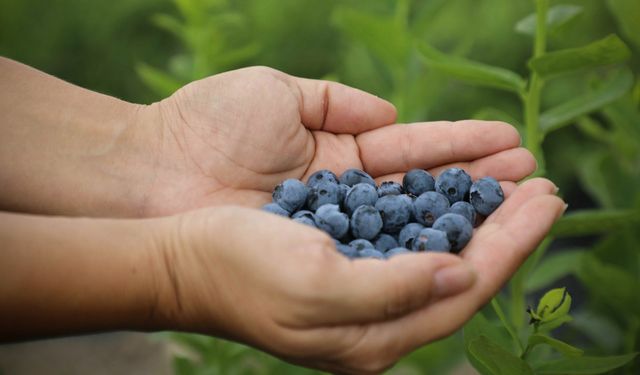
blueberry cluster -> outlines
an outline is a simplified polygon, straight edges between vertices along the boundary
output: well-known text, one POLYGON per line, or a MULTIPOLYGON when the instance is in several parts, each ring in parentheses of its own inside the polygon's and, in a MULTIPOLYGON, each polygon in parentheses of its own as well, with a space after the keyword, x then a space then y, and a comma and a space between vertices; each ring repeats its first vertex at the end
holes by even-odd
POLYGON ((272 195, 274 201, 263 206, 263 210, 291 218, 295 221, 323 230, 335 239, 337 251, 350 258, 373 258, 384 259, 402 253, 428 251, 459 253, 471 239, 473 228, 481 217, 490 215, 504 200, 504 194, 498 182, 493 177, 484 177, 474 182, 464 170, 459 168, 448 168, 435 179, 427 170, 413 169, 406 173, 401 184, 391 181, 383 182, 378 186, 370 175, 360 169, 348 169, 339 177, 329 170, 320 170, 311 175, 306 184, 296 179, 288 179, 276 186, 272 195))

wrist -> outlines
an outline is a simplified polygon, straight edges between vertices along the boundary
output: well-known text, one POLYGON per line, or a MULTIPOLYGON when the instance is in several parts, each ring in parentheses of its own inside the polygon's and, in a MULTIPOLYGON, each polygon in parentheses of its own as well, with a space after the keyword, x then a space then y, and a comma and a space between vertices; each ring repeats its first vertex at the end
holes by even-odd
POLYGON ((146 220, 81 219, 0 213, 0 242, 4 243, 0 271, 0 336, 9 340, 16 340, 57 335, 118 330, 157 330, 153 317, 157 302, 154 259, 151 252, 154 247, 153 224, 146 220))

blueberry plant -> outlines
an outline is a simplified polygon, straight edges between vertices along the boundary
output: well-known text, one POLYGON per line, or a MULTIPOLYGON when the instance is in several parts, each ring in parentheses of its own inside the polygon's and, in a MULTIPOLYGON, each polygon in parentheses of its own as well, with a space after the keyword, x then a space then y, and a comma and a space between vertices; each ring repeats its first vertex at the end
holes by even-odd
MULTIPOLYGON (((312 49, 324 43, 341 45, 339 57, 333 60, 316 59, 320 68, 311 75, 336 80, 370 91, 391 100, 398 109, 400 122, 452 117, 507 121, 517 127, 539 166, 536 175, 554 179, 568 203, 570 209, 502 291, 467 323, 461 333, 416 351, 392 370, 404 373, 442 373, 459 362, 463 354, 480 374, 559 374, 640 373, 637 351, 640 346, 640 170, 640 84, 638 78, 640 42, 640 3, 636 0, 581 1, 580 5, 543 0, 505 2, 493 0, 344 2, 326 1, 311 6, 315 13, 294 1, 257 0, 234 3, 222 0, 176 0, 179 16, 159 15, 153 21, 179 38, 186 48, 169 60, 168 72, 141 63, 138 74, 161 97, 169 94, 183 83, 236 66, 266 64, 295 73, 296 67, 270 54, 279 47, 268 35, 281 35, 280 43, 326 19, 326 36, 305 45, 312 49), (296 33, 276 31, 265 19, 276 19, 281 14, 303 21, 296 33)), ((170 333, 166 335, 190 350, 174 358, 177 374, 209 373, 312 373, 241 345, 203 336, 170 333)), ((364 187, 358 197, 377 193, 377 189, 364 187)), ((391 192, 398 187, 391 184, 378 189, 391 192)), ((309 214, 301 214, 295 220, 309 220, 309 214)), ((380 236, 381 243, 396 239, 380 236)), ((414 239, 410 229, 403 236, 414 239)))

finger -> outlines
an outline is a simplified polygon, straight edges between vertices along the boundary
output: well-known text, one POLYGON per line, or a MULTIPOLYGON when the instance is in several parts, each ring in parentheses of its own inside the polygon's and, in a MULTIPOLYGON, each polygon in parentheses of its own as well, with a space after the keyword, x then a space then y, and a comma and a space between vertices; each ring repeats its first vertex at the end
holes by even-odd
MULTIPOLYGON (((479 230, 466 251, 465 258, 477 272, 478 278, 474 286, 465 292, 435 302, 397 319, 371 324, 361 335, 358 340, 358 352, 371 353, 379 352, 391 357, 404 355, 418 347, 451 334, 461 327, 491 296, 498 292, 500 288, 544 237, 553 223, 564 211, 564 203, 557 197, 546 194, 532 196, 504 225, 479 230)), ((360 354, 351 352, 351 356, 360 354)))
POLYGON ((402 315, 421 307, 435 295, 448 295, 457 293, 470 287, 475 279, 475 273, 463 264, 460 258, 451 254, 421 253, 397 256, 386 261, 371 259, 360 259, 353 261, 345 261, 343 267, 336 268, 331 277, 326 280, 326 285, 320 293, 313 311, 315 317, 310 317, 318 326, 384 320, 402 315))
POLYGON ((426 169, 451 163, 463 161, 470 161, 505 150, 520 146, 520 137, 514 127, 505 123, 487 121, 468 120, 455 122, 437 122, 408 124, 387 126, 360 134, 356 138, 360 151, 361 159, 366 171, 375 177, 381 175, 404 171, 414 168, 421 168, 426 169))
MULTIPOLYGON (((488 176, 493 177, 498 180, 509 181, 519 181, 534 172, 536 168, 536 161, 532 154, 525 148, 512 148, 469 162, 459 162, 436 167, 429 170, 432 175, 436 177, 444 170, 453 167, 462 168, 470 175, 473 180, 488 176)), ((401 181, 405 173, 400 172, 377 177, 375 181, 401 181)))
POLYGON ((542 178, 534 178, 524 182, 515 190, 513 194, 500 205, 496 211, 489 216, 486 222, 488 224, 494 222, 500 222, 507 220, 517 212, 523 204, 531 198, 531 197, 543 194, 555 194, 557 187, 549 180, 542 178))
POLYGON ((357 134, 393 123, 396 118, 396 111, 394 106, 385 100, 360 90, 335 82, 307 79, 289 76, 289 80, 297 89, 294 93, 298 96, 301 118, 304 125, 312 130, 322 130, 334 133, 340 133, 357 134))

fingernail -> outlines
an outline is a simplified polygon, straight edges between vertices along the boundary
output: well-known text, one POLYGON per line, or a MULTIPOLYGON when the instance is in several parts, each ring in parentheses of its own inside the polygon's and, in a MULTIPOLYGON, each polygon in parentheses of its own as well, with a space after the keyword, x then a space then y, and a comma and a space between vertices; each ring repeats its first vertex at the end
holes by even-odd
POLYGON ((555 186, 554 190, 554 194, 557 195, 560 189, 558 186, 555 186))
POLYGON ((434 283, 433 296, 436 298, 442 298, 460 293, 466 290, 473 285, 476 279, 475 271, 469 267, 466 263, 462 262, 455 265, 444 268, 437 271, 434 276, 434 283))

